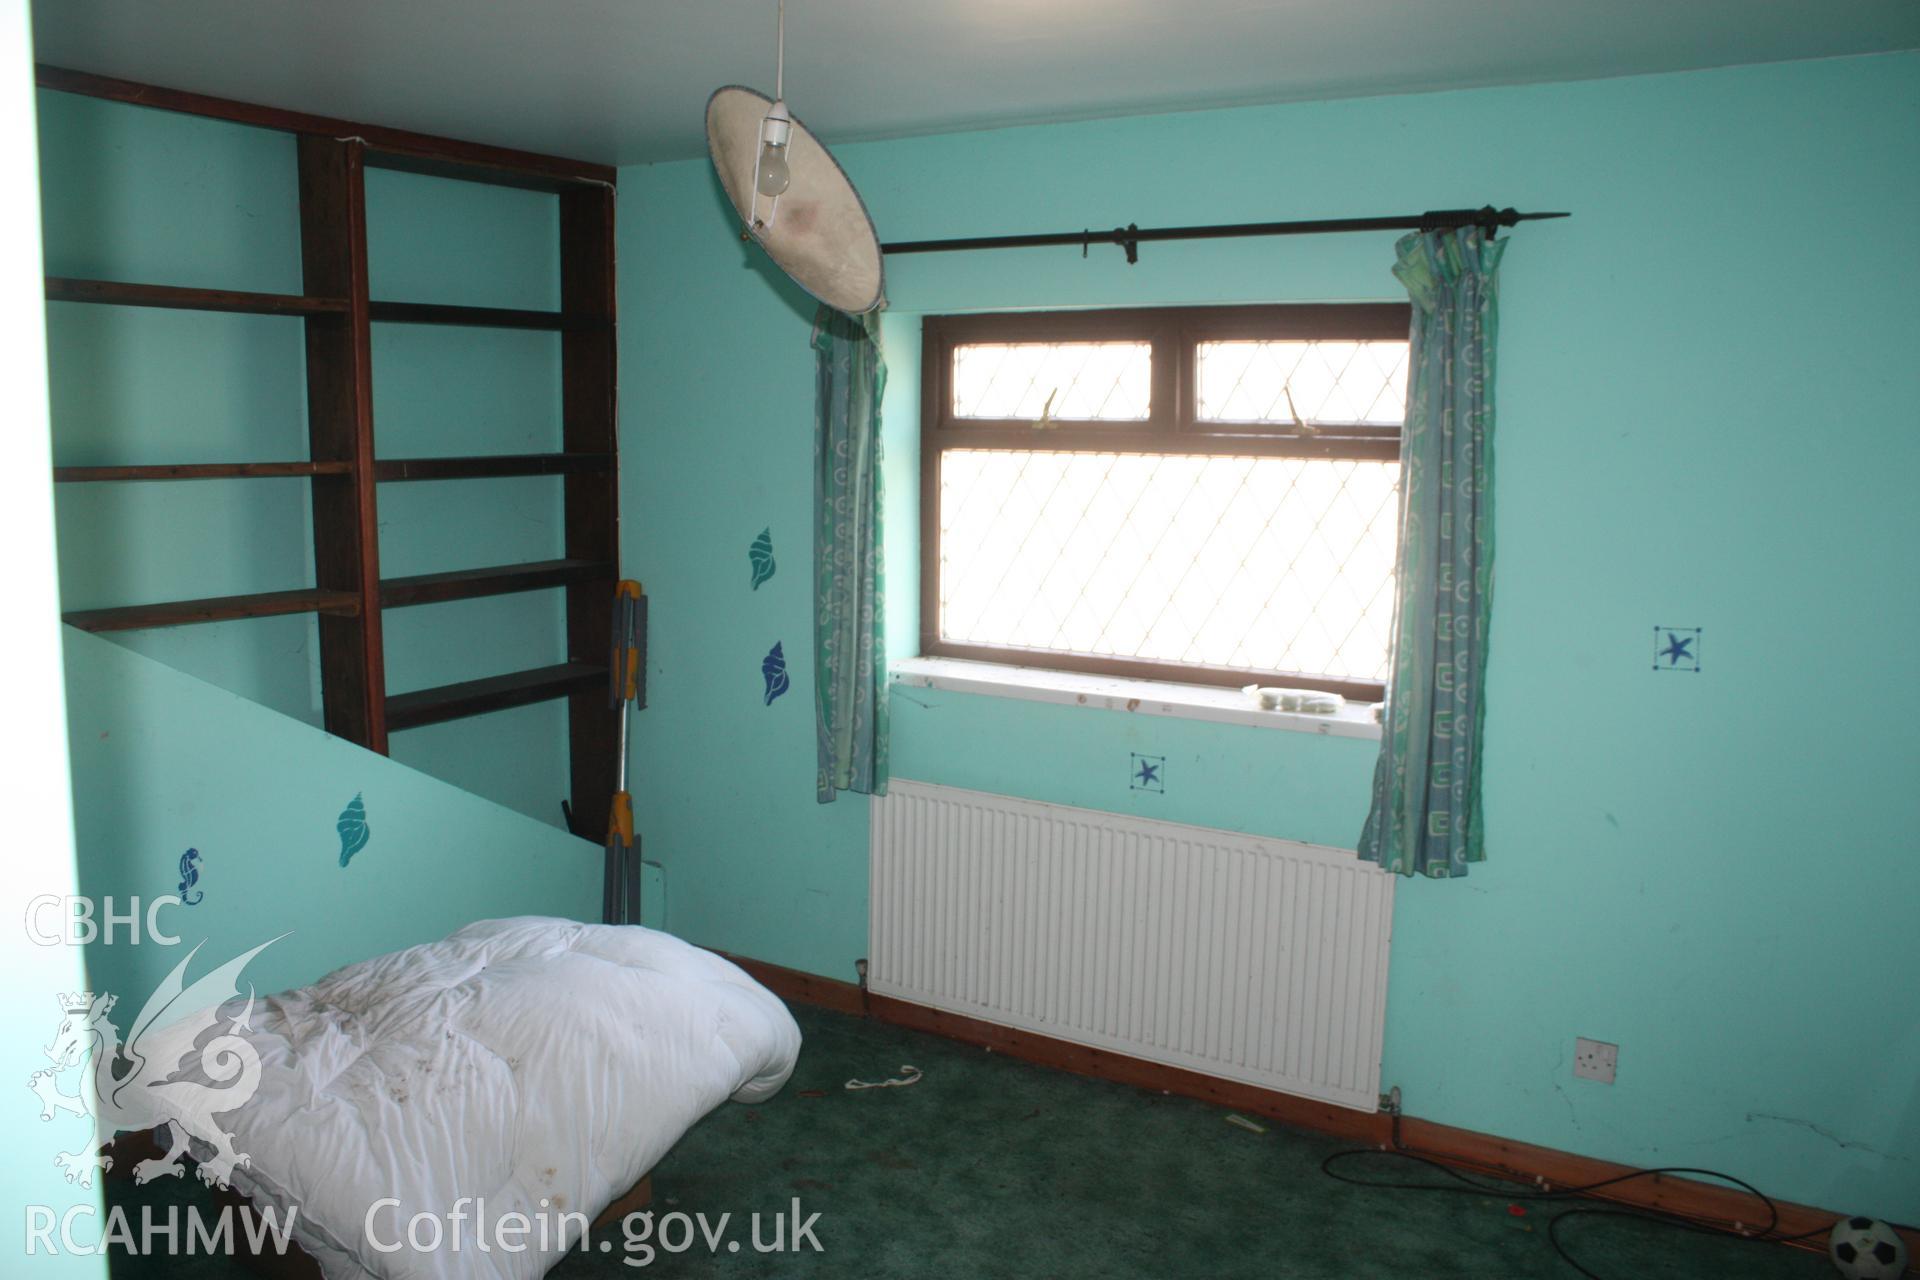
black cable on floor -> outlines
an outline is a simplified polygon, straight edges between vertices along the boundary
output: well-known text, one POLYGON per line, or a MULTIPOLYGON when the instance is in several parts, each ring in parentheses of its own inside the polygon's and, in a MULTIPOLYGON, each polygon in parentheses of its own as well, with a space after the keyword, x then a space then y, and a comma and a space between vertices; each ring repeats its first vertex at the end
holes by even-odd
POLYGON ((1510 1201, 1567 1199, 1586 1195, 1637 1179, 1665 1174, 1717 1179, 1746 1192, 1766 1207, 1767 1225, 1751 1232, 1706 1224, 1676 1213, 1656 1209, 1570 1208, 1558 1213, 1547 1224, 1547 1238, 1558 1256, 1587 1280, 1606 1280, 1573 1257, 1560 1237, 1560 1225, 1574 1216, 1629 1218, 1742 1241, 1779 1243, 1825 1234, 1826 1227, 1793 1235, 1775 1234, 1779 1225, 1779 1210, 1773 1201, 1756 1187, 1736 1177, 1713 1170, 1683 1167, 1670 1167, 1636 1170, 1592 1183, 1551 1188, 1530 1188, 1480 1182, 1441 1162, 1412 1152, 1378 1148, 1366 1148, 1336 1152, 1322 1161, 1322 1172, 1338 1181, 1360 1187, 1504 1197, 1510 1201), (1376 1181, 1336 1172, 1335 1165, 1363 1157, 1386 1157, 1408 1161, 1439 1172, 1458 1185, 1417 1182, 1376 1181))

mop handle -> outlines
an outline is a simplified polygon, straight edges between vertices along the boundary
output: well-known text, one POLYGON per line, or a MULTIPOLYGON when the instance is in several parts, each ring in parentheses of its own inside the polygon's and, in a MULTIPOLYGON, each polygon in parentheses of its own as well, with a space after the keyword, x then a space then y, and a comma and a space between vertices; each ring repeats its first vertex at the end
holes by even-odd
POLYGON ((634 829, 630 794, 622 789, 613 798, 610 812, 609 829, 606 843, 609 850, 622 850, 631 849, 634 843, 634 829))
POLYGON ((621 798, 627 795, 629 709, 639 692, 642 639, 639 633, 643 588, 637 580, 622 580, 617 583, 614 601, 614 636, 611 660, 613 701, 619 716, 619 726, 615 772, 616 791, 621 798))
POLYGON ((616 697, 623 702, 631 702, 638 697, 640 650, 638 628, 639 602, 643 595, 642 584, 635 580, 620 580, 615 591, 616 643, 614 656, 616 697))

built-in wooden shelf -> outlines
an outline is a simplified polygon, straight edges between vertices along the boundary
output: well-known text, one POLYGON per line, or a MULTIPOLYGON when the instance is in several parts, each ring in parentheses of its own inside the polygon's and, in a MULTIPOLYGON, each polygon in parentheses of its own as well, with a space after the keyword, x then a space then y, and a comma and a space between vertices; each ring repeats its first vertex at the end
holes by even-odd
POLYGON ((354 592, 304 589, 75 611, 63 614, 64 621, 82 630, 101 632, 155 628, 314 612, 337 616, 353 616, 359 613, 359 599, 354 592))
POLYGON ((380 301, 369 303, 369 318, 375 322, 546 330, 554 331, 592 327, 592 322, 567 316, 564 312, 521 309, 380 301))
POLYGON ((565 586, 604 578, 610 584, 616 573, 611 563, 578 559, 557 559, 545 561, 459 570, 383 580, 380 585, 380 603, 385 609, 565 586))
POLYGON ((307 612, 316 614, 320 683, 327 731, 379 753, 387 750, 388 727, 405 728, 548 699, 565 699, 571 820, 595 842, 607 828, 614 793, 607 763, 618 750, 620 723, 609 700, 604 668, 583 665, 609 652, 620 544, 616 423, 615 170, 610 167, 300 113, 42 65, 35 72, 42 88, 275 130, 291 135, 297 163, 300 279, 296 293, 254 293, 49 275, 44 289, 50 301, 294 317, 304 330, 308 457, 328 461, 55 467, 55 480, 69 482, 306 477, 314 566, 310 589, 74 612, 66 620, 94 631, 127 630, 307 612), (486 457, 376 458, 373 416, 372 340, 375 323, 462 326, 552 334, 560 371, 560 432, 552 453, 486 457), (372 300, 369 292, 366 170, 392 170, 554 193, 557 218, 558 288, 544 310, 372 300), (475 479, 500 476, 558 476, 565 513, 561 559, 383 580, 379 542, 379 482, 475 479), (581 661, 388 697, 382 627, 386 608, 557 587, 564 598, 565 647, 543 657, 581 661))
POLYGON ((547 157, 432 139, 424 146, 410 146, 389 131, 381 130, 368 134, 367 167, 399 171, 493 186, 505 186, 560 194, 586 187, 610 187, 613 171, 599 166, 547 157))
POLYGON ((391 732, 604 689, 609 675, 605 667, 587 663, 566 663, 389 696, 386 701, 386 723, 391 732))
POLYGON ((54 481, 73 483, 119 481, 149 481, 246 478, 297 478, 351 474, 354 466, 348 461, 286 462, 83 466, 54 467, 54 481))
POLYGON ((612 471, 615 461, 613 455, 601 453, 547 453, 516 455, 492 455, 378 460, 375 466, 376 480, 386 482, 556 475, 603 474, 612 471))
POLYGON ((344 313, 348 310, 347 299, 336 297, 243 292, 49 276, 44 284, 48 301, 112 304, 145 307, 292 316, 344 313))
POLYGON ((35 70, 40 87, 128 103, 145 108, 169 110, 332 140, 364 140, 368 166, 558 193, 610 191, 618 177, 611 166, 430 136, 376 125, 250 104, 41 64, 35 70))

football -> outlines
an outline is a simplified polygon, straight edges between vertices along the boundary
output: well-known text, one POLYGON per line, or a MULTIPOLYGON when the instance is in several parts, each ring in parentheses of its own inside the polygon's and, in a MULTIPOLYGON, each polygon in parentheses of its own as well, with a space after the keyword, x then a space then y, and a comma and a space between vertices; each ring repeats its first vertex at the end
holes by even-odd
POLYGON ((1838 1272, 1850 1280, 1896 1280, 1904 1272, 1907 1261, 1907 1249, 1904 1241, 1886 1222, 1857 1216, 1837 1221, 1829 1235, 1829 1256, 1838 1272))

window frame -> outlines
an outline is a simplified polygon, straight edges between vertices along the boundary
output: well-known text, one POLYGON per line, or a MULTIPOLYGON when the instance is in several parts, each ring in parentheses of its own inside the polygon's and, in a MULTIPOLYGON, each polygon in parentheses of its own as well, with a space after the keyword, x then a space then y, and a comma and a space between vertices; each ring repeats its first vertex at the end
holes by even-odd
POLYGON ((1119 677, 1214 685, 1275 684, 1337 693, 1357 701, 1383 700, 1383 683, 1306 674, 946 641, 940 635, 940 455, 951 449, 1275 457, 1399 461, 1403 426, 1325 424, 1307 435, 1286 424, 1204 420, 1197 417, 1197 346, 1204 341, 1304 341, 1407 340, 1412 317, 1409 303, 1279 304, 984 313, 923 317, 921 362, 921 656, 966 659, 1119 677), (1153 347, 1149 415, 1144 421, 1053 419, 1040 449, 1033 420, 961 418, 952 413, 953 350, 959 346, 987 343, 1121 342, 1147 342, 1153 347))

